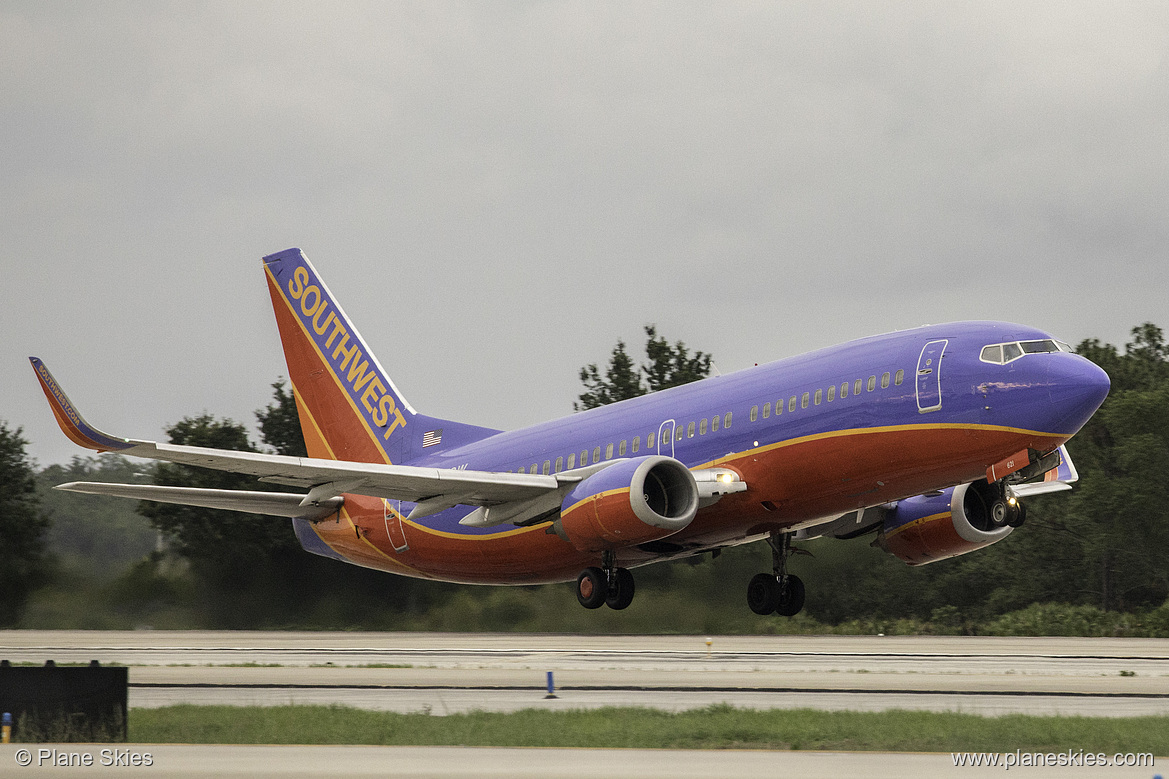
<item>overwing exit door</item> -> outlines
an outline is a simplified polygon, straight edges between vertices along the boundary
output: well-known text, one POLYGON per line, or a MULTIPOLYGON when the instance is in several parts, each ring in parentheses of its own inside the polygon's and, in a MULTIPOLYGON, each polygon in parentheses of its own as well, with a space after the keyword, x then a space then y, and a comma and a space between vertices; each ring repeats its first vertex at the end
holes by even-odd
POLYGON ((675 420, 671 419, 663 422, 659 427, 657 443, 657 454, 674 457, 675 420))

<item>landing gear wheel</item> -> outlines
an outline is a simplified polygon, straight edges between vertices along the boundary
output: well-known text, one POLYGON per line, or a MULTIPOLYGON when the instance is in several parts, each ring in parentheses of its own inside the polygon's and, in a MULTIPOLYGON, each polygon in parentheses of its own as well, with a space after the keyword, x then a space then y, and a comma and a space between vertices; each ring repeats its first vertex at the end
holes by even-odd
POLYGON ((778 585, 779 593, 778 602, 775 609, 776 614, 789 617, 794 616, 802 610, 805 600, 805 585, 799 577, 788 574, 784 579, 782 583, 778 585))
POLYGON ((604 602, 610 608, 616 610, 622 610, 628 607, 633 600, 635 589, 634 577, 628 569, 618 568, 614 570, 612 586, 604 602))
POLYGON ((1015 528, 1019 527, 1025 523, 1027 513, 1025 506, 1022 502, 1018 502, 1014 507, 1014 515, 1007 519, 1007 523, 1010 527, 1015 528))
POLYGON ((990 511, 992 521, 995 527, 1001 527, 1006 524, 1009 516, 1009 507, 1005 500, 996 500, 992 503, 990 511))
POLYGON ((765 616, 775 612, 781 597, 779 581, 775 575, 761 573, 752 578, 747 589, 747 602, 750 609, 758 615, 765 616))
POLYGON ((576 592, 578 600, 583 607, 590 609, 596 609, 605 603, 608 589, 606 574, 598 567, 588 567, 579 574, 577 581, 576 592))

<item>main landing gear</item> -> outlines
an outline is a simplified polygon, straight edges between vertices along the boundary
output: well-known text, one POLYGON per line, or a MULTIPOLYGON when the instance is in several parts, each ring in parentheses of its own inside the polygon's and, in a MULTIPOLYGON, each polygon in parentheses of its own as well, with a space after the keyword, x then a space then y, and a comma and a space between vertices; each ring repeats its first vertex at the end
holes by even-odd
POLYGON ((774 613, 783 616, 794 616, 802 610, 805 600, 805 586, 800 578, 786 572, 787 559, 791 554, 799 552, 807 553, 790 546, 791 534, 775 532, 767 540, 772 550, 773 570, 771 574, 761 573, 752 578, 747 589, 747 602, 753 612, 763 616, 774 613))
POLYGON ((602 568, 591 566, 583 570, 578 577, 576 591, 578 600, 584 608, 595 609, 605 604, 615 610, 622 610, 630 605, 634 596, 635 588, 633 575, 628 569, 615 567, 615 557, 611 551, 602 552, 602 568))
POLYGON ((977 516, 984 517, 982 530, 991 530, 1005 526, 1018 527, 1025 522, 1027 514, 1024 504, 1018 500, 1004 479, 990 484, 981 481, 972 484, 967 493, 973 511, 969 511, 974 524, 978 526, 977 516))

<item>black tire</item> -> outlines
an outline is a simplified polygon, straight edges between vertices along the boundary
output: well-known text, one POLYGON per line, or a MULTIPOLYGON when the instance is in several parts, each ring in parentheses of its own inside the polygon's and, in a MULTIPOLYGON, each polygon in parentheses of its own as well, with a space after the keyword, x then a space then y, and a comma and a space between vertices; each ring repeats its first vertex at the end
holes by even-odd
POLYGON ((777 615, 790 617, 794 616, 800 612, 804 606, 806 590, 804 584, 800 578, 794 575, 787 575, 779 588, 780 592, 775 611, 777 615))
POLYGON ((755 613, 762 616, 771 614, 775 611, 780 599, 780 589, 778 579, 773 574, 758 574, 751 579, 747 589, 747 602, 750 609, 755 613))
POLYGON ((1027 514, 1025 506, 1022 502, 1017 502, 1013 509, 1013 515, 1008 519, 1007 524, 1012 527, 1015 528, 1022 526, 1026 519, 1027 514))
POLYGON ((615 610, 623 610, 631 604, 635 591, 635 584, 633 575, 628 569, 618 568, 615 573, 614 589, 606 597, 605 602, 608 607, 615 610))
POLYGON ((607 594, 607 580, 605 574, 599 567, 588 567, 579 574, 577 581, 576 592, 578 600, 583 607, 590 609, 596 609, 605 603, 607 594))

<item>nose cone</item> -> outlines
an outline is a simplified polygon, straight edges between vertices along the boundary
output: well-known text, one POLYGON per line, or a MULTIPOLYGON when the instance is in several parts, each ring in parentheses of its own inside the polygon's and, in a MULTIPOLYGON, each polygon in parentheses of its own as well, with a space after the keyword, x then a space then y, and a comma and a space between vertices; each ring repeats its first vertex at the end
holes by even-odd
POLYGON ((1105 371, 1090 361, 1078 355, 1063 353, 1051 356, 1048 367, 1049 409, 1055 429, 1073 433, 1082 428, 1105 400, 1110 389, 1110 380, 1105 371))

